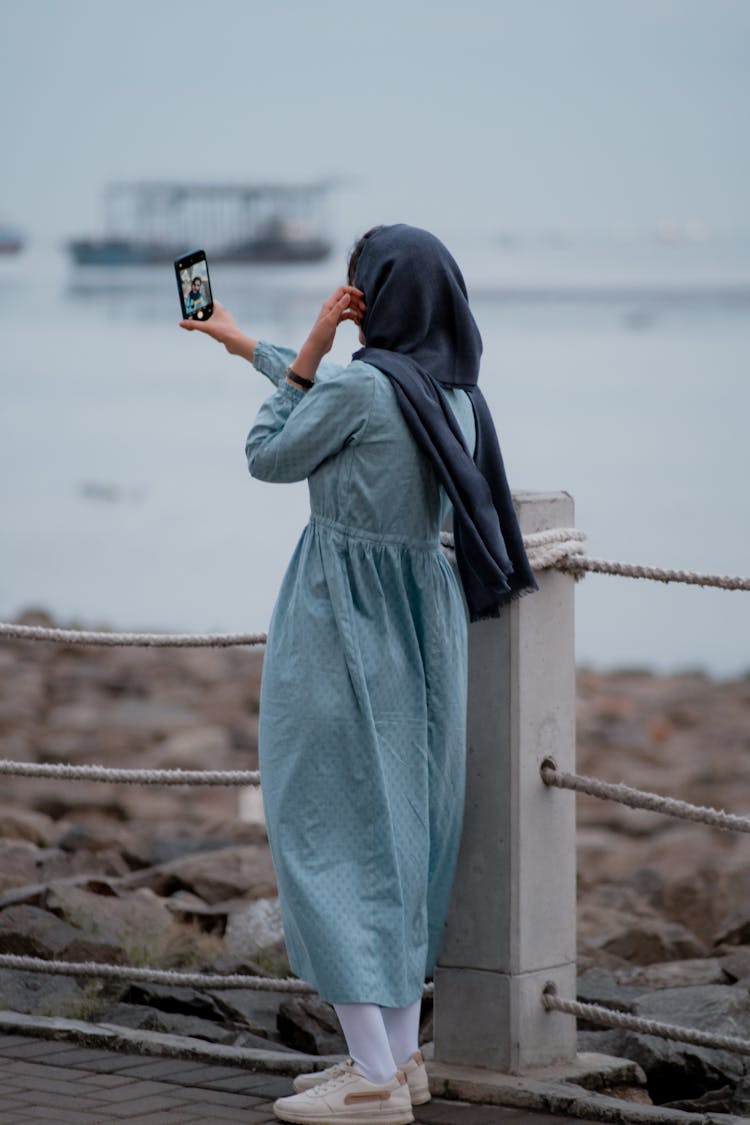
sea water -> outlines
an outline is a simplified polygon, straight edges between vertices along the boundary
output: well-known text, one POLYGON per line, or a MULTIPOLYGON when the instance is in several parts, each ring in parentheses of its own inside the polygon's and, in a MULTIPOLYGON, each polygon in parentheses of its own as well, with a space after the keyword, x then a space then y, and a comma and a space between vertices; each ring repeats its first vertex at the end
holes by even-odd
MULTIPOLYGON (((306 485, 269 486, 248 477, 243 440, 271 385, 249 365, 201 334, 180 331, 176 286, 170 268, 74 269, 56 247, 40 247, 0 265, 0 617, 6 621, 28 607, 44 607, 62 622, 173 630, 265 630, 285 566, 307 517, 306 485)), ((740 238, 665 246, 648 240, 526 238, 502 242, 459 233, 451 246, 464 268, 485 344, 482 384, 495 418, 511 483, 515 490, 567 490, 575 499, 577 524, 588 534, 588 552, 596 557, 723 573, 749 574, 750 245, 740 238)), ((604 668, 631 664, 665 670, 700 667, 717 676, 750 670, 750 595, 590 574, 576 586, 577 661, 604 668)), ((325 295, 342 279, 343 249, 320 266, 213 267, 214 291, 250 335, 299 347, 325 295)), ((358 345, 353 325, 343 325, 331 355, 343 363, 358 345)))

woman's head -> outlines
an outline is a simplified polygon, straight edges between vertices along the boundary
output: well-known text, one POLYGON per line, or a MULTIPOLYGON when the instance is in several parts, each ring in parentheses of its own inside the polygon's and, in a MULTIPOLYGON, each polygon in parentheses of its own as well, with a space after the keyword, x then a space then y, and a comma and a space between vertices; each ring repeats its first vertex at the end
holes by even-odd
POLYGON ((363 291, 367 309, 361 327, 368 347, 407 354, 442 382, 458 385, 473 385, 476 381, 482 346, 479 333, 468 303, 466 287, 458 265, 440 240, 427 231, 404 224, 373 227, 357 241, 350 254, 348 271, 349 283, 363 291))

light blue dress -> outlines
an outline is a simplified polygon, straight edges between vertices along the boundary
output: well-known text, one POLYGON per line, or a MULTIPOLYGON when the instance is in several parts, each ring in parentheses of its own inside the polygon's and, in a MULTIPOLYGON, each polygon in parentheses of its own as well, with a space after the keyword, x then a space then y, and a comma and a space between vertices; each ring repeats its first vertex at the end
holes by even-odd
MULTIPOLYGON (((466 613, 457 580, 439 547, 439 531, 449 505, 429 463, 412 439, 386 374, 358 360, 343 368, 324 361, 307 395, 287 384, 283 375, 297 353, 259 342, 253 365, 278 387, 261 408, 246 442, 250 474, 261 480, 279 483, 309 479, 311 515, 286 572, 271 620, 261 685, 259 753, 263 797, 290 966, 332 1003, 372 1002, 387 1007, 405 1007, 420 996, 425 976, 432 975, 448 907, 460 835, 464 799, 466 694, 466 613)), ((474 442, 473 409, 464 391, 449 391, 449 399, 472 449, 474 442)))

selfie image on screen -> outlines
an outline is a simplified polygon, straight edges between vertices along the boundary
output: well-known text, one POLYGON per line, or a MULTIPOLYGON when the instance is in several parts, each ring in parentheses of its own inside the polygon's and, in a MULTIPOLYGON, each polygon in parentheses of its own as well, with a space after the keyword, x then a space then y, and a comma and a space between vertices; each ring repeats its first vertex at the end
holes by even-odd
POLYGON ((180 270, 180 278, 185 306, 186 315, 190 317, 195 315, 197 311, 212 303, 206 260, 202 260, 193 265, 180 270))

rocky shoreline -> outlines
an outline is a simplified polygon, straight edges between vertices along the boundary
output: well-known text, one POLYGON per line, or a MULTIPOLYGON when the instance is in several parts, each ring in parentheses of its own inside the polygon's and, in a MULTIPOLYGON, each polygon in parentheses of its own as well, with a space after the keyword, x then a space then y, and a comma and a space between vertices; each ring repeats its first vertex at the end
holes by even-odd
MULTIPOLYGON (((0 951, 66 960, 88 960, 209 971, 287 975, 271 861, 256 792, 228 788, 172 789, 3 777, 0 793, 0 951)), ((578 998, 668 1021, 750 1039, 750 837, 578 796, 578 998)), ((263 651, 244 649, 117 649, 3 641, 0 645, 0 759, 151 768, 257 769, 258 688, 263 651)), ((578 670, 578 771, 742 814, 750 813, 750 677, 720 682, 698 672, 662 677, 645 669, 603 673, 578 670)), ((261 1046, 326 1054, 346 1049, 331 1009, 317 1000, 238 990, 197 990, 0 970, 0 1008, 116 1023, 242 1046, 261 1046)), ((746 1056, 619 1031, 600 1030, 579 1022, 580 1047, 635 1059, 646 1071, 649 1091, 626 1095, 675 1108, 750 1113, 750 1064, 746 1056)), ((429 1005, 425 1004, 423 1038, 431 1038, 429 1005)), ((52 624, 43 613, 24 617, 25 622, 52 624)))

